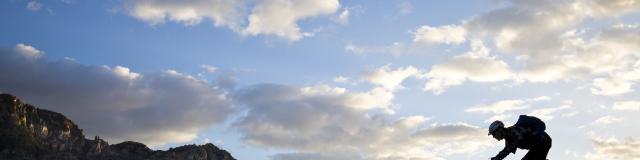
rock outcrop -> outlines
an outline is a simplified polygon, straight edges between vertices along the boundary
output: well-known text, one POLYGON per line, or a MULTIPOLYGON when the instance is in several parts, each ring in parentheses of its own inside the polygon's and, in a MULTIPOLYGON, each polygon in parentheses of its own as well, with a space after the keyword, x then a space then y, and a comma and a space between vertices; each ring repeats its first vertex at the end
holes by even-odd
POLYGON ((86 139, 81 129, 74 123, 62 114, 38 108, 22 102, 15 96, 7 94, 0 94, 0 159, 38 160, 43 159, 74 160, 83 160, 87 159, 98 160, 212 160, 235 160, 227 151, 220 149, 214 145, 209 143, 204 145, 187 145, 170 149, 166 151, 155 151, 150 149, 145 145, 141 143, 128 141, 117 144, 110 145, 105 141, 96 136, 92 139, 86 139))

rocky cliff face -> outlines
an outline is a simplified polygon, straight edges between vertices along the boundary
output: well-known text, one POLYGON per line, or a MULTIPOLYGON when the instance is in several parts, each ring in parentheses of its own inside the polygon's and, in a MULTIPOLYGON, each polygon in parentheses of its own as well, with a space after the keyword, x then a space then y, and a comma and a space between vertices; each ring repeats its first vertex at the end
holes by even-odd
POLYGON ((110 145, 105 141, 96 136, 94 139, 86 139, 81 129, 64 115, 54 112, 37 108, 28 104, 23 103, 17 97, 7 94, 0 94, 0 159, 17 159, 24 160, 49 159, 72 160, 97 159, 98 160, 151 160, 235 160, 227 151, 220 149, 212 144, 198 145, 187 145, 175 148, 165 151, 154 151, 150 149, 144 144, 136 142, 123 142, 118 144, 110 145))

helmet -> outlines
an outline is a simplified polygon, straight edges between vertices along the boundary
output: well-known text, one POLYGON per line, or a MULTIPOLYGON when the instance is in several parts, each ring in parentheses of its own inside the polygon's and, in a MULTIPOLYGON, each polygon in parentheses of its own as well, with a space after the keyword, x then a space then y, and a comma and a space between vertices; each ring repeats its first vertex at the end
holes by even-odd
POLYGON ((503 122, 502 122, 498 120, 497 120, 492 123, 491 124, 489 127, 489 134, 487 135, 490 135, 499 128, 504 128, 504 126, 503 122))

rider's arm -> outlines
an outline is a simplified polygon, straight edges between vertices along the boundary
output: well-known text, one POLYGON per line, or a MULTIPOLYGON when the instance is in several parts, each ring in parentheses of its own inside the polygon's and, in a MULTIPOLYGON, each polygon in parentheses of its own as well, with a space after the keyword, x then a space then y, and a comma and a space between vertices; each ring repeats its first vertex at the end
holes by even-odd
POLYGON ((511 153, 515 153, 515 152, 517 148, 517 141, 509 140, 505 140, 505 146, 502 151, 499 152, 496 156, 496 158, 500 159, 504 159, 507 155, 511 153))
POLYGON ((505 135, 505 146, 503 150, 499 152, 496 156, 496 158, 500 159, 504 159, 508 154, 513 153, 515 154, 519 142, 523 140, 523 137, 521 133, 516 130, 510 130, 510 132, 508 132, 507 131, 508 135, 505 135))

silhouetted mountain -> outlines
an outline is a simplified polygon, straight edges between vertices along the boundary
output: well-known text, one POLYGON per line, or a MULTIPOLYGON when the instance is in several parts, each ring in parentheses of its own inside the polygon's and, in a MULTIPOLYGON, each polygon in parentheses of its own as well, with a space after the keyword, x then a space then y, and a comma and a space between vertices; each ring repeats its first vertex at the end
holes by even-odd
POLYGON ((62 114, 38 108, 22 102, 17 97, 7 94, 0 94, 0 159, 33 160, 47 159, 70 160, 83 160, 87 159, 104 160, 215 160, 235 160, 227 151, 220 149, 214 145, 209 143, 202 145, 187 145, 170 149, 166 151, 154 151, 150 149, 145 145, 141 143, 128 141, 117 144, 110 145, 105 141, 96 136, 93 140, 85 138, 82 130, 74 123, 62 114))

